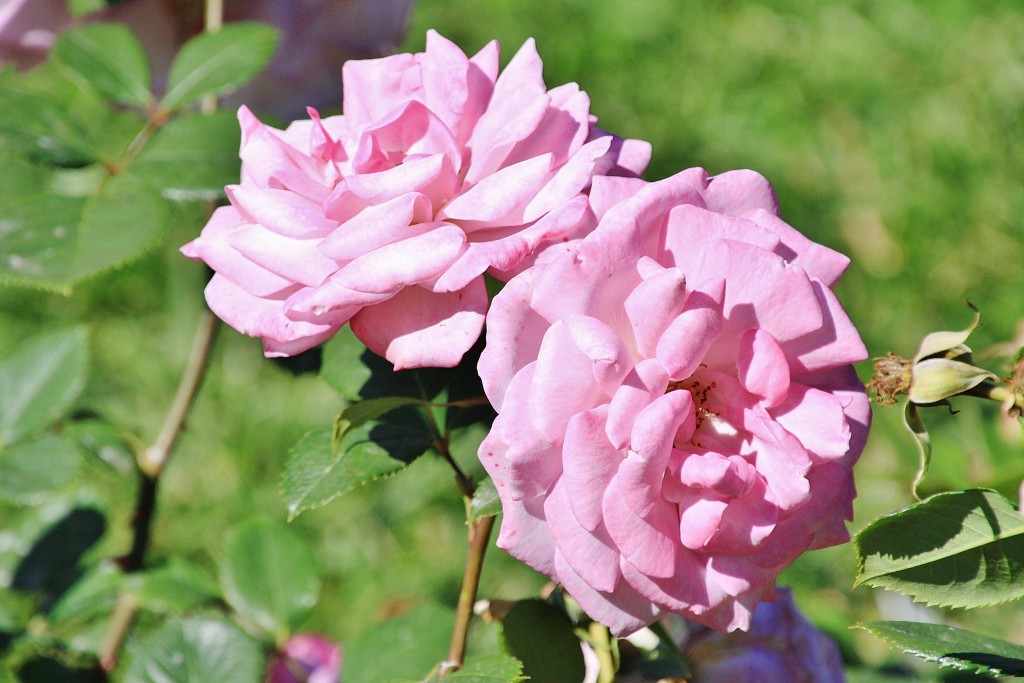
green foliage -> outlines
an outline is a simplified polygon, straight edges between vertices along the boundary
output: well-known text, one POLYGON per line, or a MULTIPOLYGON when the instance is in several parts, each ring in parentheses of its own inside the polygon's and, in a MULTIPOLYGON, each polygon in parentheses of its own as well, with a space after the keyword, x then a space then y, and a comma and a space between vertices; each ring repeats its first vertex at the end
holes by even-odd
POLYGON ((0 386, 4 387, 0 395, 0 447, 39 433, 52 424, 70 407, 84 386, 87 368, 87 338, 84 328, 77 327, 44 334, 30 340, 0 362, 0 386))
POLYGON ((935 495, 925 501, 874 521, 858 534, 855 541, 859 555, 860 570, 857 583, 897 590, 929 604, 969 608, 995 604, 1024 596, 1024 519, 1011 503, 994 491, 968 490, 935 495))
POLYGON ((282 643, 305 618, 319 596, 320 584, 313 557, 308 547, 288 529, 271 522, 256 520, 247 523, 235 531, 226 544, 220 566, 220 585, 229 604, 247 619, 272 634, 278 643, 282 643))
POLYGON ((194 103, 207 95, 225 95, 242 86, 262 71, 273 55, 277 42, 277 33, 268 26, 246 22, 237 22, 225 26, 213 33, 203 33, 189 40, 182 48, 172 63, 168 79, 167 91, 160 103, 160 107, 165 110, 176 110, 194 103))
POLYGON ((985 636, 962 629, 938 624, 893 621, 862 624, 861 628, 879 637, 904 652, 938 664, 942 667, 979 674, 989 674, 997 676, 1024 676, 1024 646, 985 636))
POLYGON ((391 475, 403 469, 423 453, 429 445, 429 437, 418 431, 410 433, 369 421, 354 429, 346 429, 335 448, 332 428, 324 428, 308 433, 289 453, 284 473, 283 486, 290 519, 307 510, 324 505, 343 493, 385 476, 391 475))
POLYGON ((532 599, 516 602, 502 620, 502 634, 507 651, 523 663, 523 672, 529 680, 538 683, 557 683, 582 680, 585 676, 585 667, 578 636, 574 632, 574 626, 564 611, 542 600, 532 599))
POLYGON ((220 597, 220 592, 216 584, 194 565, 175 559, 165 566, 133 574, 125 578, 124 590, 131 595, 137 604, 147 610, 159 613, 183 614, 211 604, 220 597))
POLYGON ((519 683, 528 679, 524 676, 522 663, 511 657, 499 655, 492 655, 468 660, 463 668, 443 677, 431 677, 427 683, 519 683))
POLYGON ((60 436, 53 434, 45 434, 37 438, 18 442, 0 451, 0 499, 26 504, 36 502, 72 482, 77 477, 81 455, 75 444, 60 436))
POLYGON ((492 480, 488 477, 481 481, 478 485, 471 501, 468 519, 471 522, 483 517, 494 516, 501 512, 501 502, 496 488, 492 480))
POLYGON ((53 46, 52 59, 83 87, 93 87, 113 102, 144 108, 151 104, 152 98, 149 88, 150 80, 150 71, 142 46, 127 27, 115 24, 94 24, 62 35, 53 46))
POLYGON ((224 195, 224 186, 239 182, 239 164, 237 155, 240 139, 239 127, 234 112, 221 111, 210 115, 186 116, 176 118, 160 129, 131 163, 130 170, 139 181, 160 192, 166 199, 177 201, 218 199, 224 195))
POLYGON ((262 673, 263 665, 259 644, 230 622, 220 617, 210 616, 192 616, 171 619, 144 637, 132 648, 131 657, 124 674, 124 683, 257 683, 262 673))
POLYGON ((454 621, 454 611, 437 605, 428 603, 417 607, 401 616, 382 623, 364 632, 350 643, 346 650, 342 679, 347 683, 386 683, 405 680, 420 681, 441 661, 445 658, 454 621))

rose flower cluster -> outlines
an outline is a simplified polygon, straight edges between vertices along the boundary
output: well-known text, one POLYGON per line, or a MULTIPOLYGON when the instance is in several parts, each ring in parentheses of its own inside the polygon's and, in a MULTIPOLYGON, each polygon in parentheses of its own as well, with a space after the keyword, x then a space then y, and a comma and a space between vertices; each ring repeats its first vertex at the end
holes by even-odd
POLYGON ((498 546, 563 585, 591 617, 626 635, 671 612, 723 631, 747 627, 757 602, 773 599, 777 574, 804 551, 845 542, 855 493, 852 470, 866 439, 870 417, 867 397, 852 368, 867 352, 832 290, 849 259, 808 239, 781 219, 774 193, 765 178, 748 170, 713 176, 694 168, 657 182, 641 181, 651 147, 596 129, 587 97, 574 83, 547 90, 533 43, 528 41, 500 74, 495 42, 471 58, 432 31, 424 53, 345 63, 343 114, 295 122, 284 131, 269 128, 242 108, 242 178, 196 240, 182 248, 217 271, 206 292, 210 307, 233 327, 263 340, 267 355, 291 355, 321 343, 346 324, 372 350, 400 368, 456 365, 488 324, 479 373, 498 418, 478 451, 504 506, 498 546), (489 304, 483 274, 508 282, 489 304))

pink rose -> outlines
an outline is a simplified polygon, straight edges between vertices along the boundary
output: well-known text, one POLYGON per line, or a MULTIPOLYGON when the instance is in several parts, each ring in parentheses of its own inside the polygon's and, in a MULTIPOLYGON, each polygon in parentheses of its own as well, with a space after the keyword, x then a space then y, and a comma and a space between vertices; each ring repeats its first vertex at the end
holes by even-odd
MULTIPOLYGON (((291 118, 304 114, 306 106, 328 106, 338 101, 341 94, 340 64, 350 58, 376 57, 391 52, 402 39, 413 0, 250 0, 225 3, 224 21, 258 20, 274 26, 281 32, 281 44, 267 69, 255 80, 225 100, 226 105, 237 106, 243 102, 252 108, 291 118)), ((68 0, 0 0, 0 65, 9 62, 24 68, 44 60, 58 33, 77 24, 112 20, 129 26, 143 44, 155 76, 155 89, 161 90, 174 54, 184 41, 200 32, 203 26, 203 3, 174 0, 127 0, 74 20, 68 8, 68 0)))
POLYGON ((339 683, 342 657, 340 646, 323 636, 314 634, 299 634, 289 639, 281 651, 273 655, 266 675, 266 683, 339 683))
POLYGON ((770 184, 754 171, 735 171, 711 179, 699 168, 653 183, 621 178, 595 178, 590 200, 600 225, 581 242, 511 280, 491 304, 486 347, 478 365, 487 395, 500 414, 478 452, 502 499, 504 513, 498 546, 562 584, 589 614, 619 634, 628 634, 671 611, 718 629, 745 628, 758 601, 772 598, 776 575, 804 551, 845 542, 855 489, 851 469, 862 449, 870 421, 869 401, 850 364, 866 357, 865 347, 831 290, 849 262, 844 256, 814 243, 781 220, 770 184))
POLYGON ((429 32, 426 52, 344 64, 344 115, 322 119, 311 109, 311 120, 296 121, 283 132, 265 125, 242 107, 242 183, 226 188, 231 205, 217 210, 199 238, 182 248, 186 255, 206 261, 216 272, 206 291, 209 307, 237 330, 262 338, 267 356, 293 355, 325 341, 347 322, 368 347, 400 368, 456 365, 479 335, 488 303, 483 273, 505 280, 532 263, 546 247, 580 237, 588 226, 586 193, 594 175, 641 173, 650 158, 649 144, 622 139, 595 128, 586 95, 574 83, 547 90, 533 40, 527 42, 499 76, 497 42, 490 43, 471 59, 445 37, 429 32))

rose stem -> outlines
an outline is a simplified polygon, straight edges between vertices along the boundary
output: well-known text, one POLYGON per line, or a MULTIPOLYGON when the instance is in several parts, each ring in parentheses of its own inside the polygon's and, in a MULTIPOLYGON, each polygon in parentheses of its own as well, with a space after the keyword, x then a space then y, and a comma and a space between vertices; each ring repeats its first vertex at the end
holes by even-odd
POLYGON ((439 668, 442 676, 463 666, 466 648, 468 631, 472 617, 484 558, 495 519, 492 515, 475 519, 469 526, 469 544, 465 569, 456 612, 456 620, 449 649, 448 658, 439 668))

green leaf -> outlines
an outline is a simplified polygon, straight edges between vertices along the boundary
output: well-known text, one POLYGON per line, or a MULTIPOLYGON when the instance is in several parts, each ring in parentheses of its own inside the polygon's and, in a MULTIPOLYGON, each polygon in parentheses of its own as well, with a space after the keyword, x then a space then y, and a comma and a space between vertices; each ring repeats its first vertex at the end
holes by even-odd
POLYGON ((359 399, 361 389, 371 377, 371 370, 363 361, 364 354, 372 355, 346 324, 323 346, 323 354, 320 375, 326 381, 346 399, 353 402, 359 399))
POLYGON ((1024 676, 1024 647, 1005 641, 985 636, 965 630, 944 625, 897 621, 863 623, 859 627, 875 635, 902 651, 947 668, 997 676, 1024 676))
POLYGON ((122 175, 108 181, 101 196, 89 198, 84 207, 76 246, 74 278, 78 279, 124 263, 143 254, 162 238, 166 227, 167 207, 159 195, 129 177, 122 175))
POLYGON ((267 521, 253 520, 240 527, 228 540, 220 566, 220 585, 229 604, 241 614, 276 637, 278 642, 283 642, 306 616, 318 598, 320 585, 311 551, 306 544, 288 529, 267 521))
POLYGON ((332 428, 324 428, 308 433, 290 452, 285 467, 283 486, 289 512, 289 518, 293 518, 302 512, 325 504, 341 494, 372 481, 395 473, 403 469, 424 452, 429 443, 425 444, 394 427, 369 422, 345 431, 336 450, 332 446, 332 428))
POLYGON ((508 652, 523 663, 523 672, 532 683, 558 683, 583 680, 586 671, 579 639, 574 632, 574 626, 566 614, 555 606, 540 599, 518 601, 506 614, 502 620, 504 641, 508 652))
POLYGON ((234 113, 222 111, 211 115, 186 115, 176 118, 161 129, 126 170, 133 177, 159 191, 165 198, 177 201, 218 199, 224 196, 224 186, 239 182, 240 164, 238 153, 240 138, 240 129, 234 113))
POLYGON ((99 11, 106 8, 106 0, 69 0, 69 8, 73 17, 79 17, 94 12, 99 11))
POLYGON ((352 404, 343 409, 335 420, 335 427, 334 438, 336 442, 345 436, 346 432, 384 415, 398 408, 423 403, 419 399, 408 397, 398 397, 390 396, 363 400, 352 404))
POLYGON ((259 644, 231 623, 221 617, 186 617, 165 622, 162 626, 142 638, 134 648, 123 678, 124 683, 258 683, 264 667, 264 658, 259 644))
POLYGON ((129 575, 125 582, 125 588, 134 598, 137 604, 148 610, 160 613, 183 613, 197 608, 217 600, 219 596, 219 590, 215 583, 194 565, 178 560, 172 560, 167 566, 129 575))
POLYGON ((494 483, 489 476, 479 483, 471 501, 468 519, 471 522, 483 517, 494 516, 502 512, 501 501, 494 483))
POLYGON ((0 451, 0 499, 23 504, 32 504, 65 486, 76 477, 81 460, 81 454, 75 445, 65 438, 52 434, 46 434, 36 440, 18 442, 0 451))
POLYGON ((77 327, 40 335, 26 343, 0 363, 0 438, 0 448, 22 438, 38 433, 56 421, 72 404, 84 386, 87 368, 87 338, 84 328, 77 327))
POLYGON ((159 106, 164 110, 173 110, 187 106, 207 95, 224 95, 240 87, 253 78, 267 65, 275 50, 277 42, 277 33, 269 27, 255 22, 236 22, 225 26, 216 32, 205 32, 189 40, 178 53, 170 68, 167 91, 159 106))
POLYGON ((84 128, 72 117, 67 104, 48 93, 37 92, 30 88, 21 75, 0 72, 0 131, 0 146, 6 146, 25 154, 32 160, 59 166, 80 166, 98 161, 84 128))
POLYGON ((448 683, 452 682, 461 683, 519 683, 528 679, 523 674, 523 668, 522 663, 512 657, 501 655, 491 655, 474 659, 470 658, 462 669, 441 678, 434 676, 430 678, 428 683, 448 683))
POLYGON ((132 32, 125 26, 118 24, 91 24, 62 34, 54 44, 51 55, 53 60, 67 72, 72 79, 83 85, 94 87, 111 101, 146 108, 152 99, 149 89, 150 71, 143 48, 132 32))
POLYGON ((100 195, 86 198, 39 195, 0 207, 4 217, 0 223, 0 253, 6 254, 0 262, 0 281, 16 284, 39 286, 66 292, 77 281, 136 258, 155 245, 163 235, 166 227, 167 205, 158 193, 123 175, 106 182, 100 195))
POLYGON ((857 583, 900 591, 928 604, 967 608, 989 605, 1024 597, 1024 519, 1011 503, 994 491, 979 489, 939 494, 899 512, 877 519, 860 532, 855 539, 860 565, 857 583))
POLYGON ((361 634, 349 644, 346 650, 342 679, 346 683, 382 683, 402 678, 420 680, 446 657, 451 633, 454 626, 455 616, 453 610, 432 604, 424 604, 397 618, 389 620, 370 629, 361 634))
POLYGON ((110 563, 103 563, 93 568, 80 579, 60 598, 49 616, 52 622, 57 623, 93 618, 101 616, 108 618, 116 603, 119 591, 125 575, 110 563))

